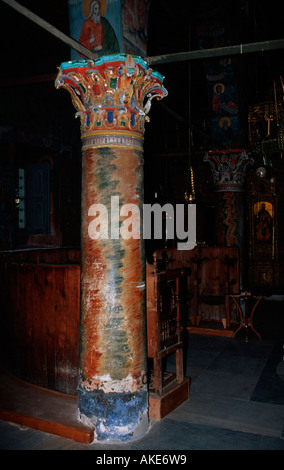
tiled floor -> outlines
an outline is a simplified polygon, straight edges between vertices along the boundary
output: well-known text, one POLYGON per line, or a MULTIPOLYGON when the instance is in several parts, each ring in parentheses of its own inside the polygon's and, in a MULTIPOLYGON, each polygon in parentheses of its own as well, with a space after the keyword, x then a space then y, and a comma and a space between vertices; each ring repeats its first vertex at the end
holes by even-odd
MULTIPOLYGON (((191 377, 190 398, 162 420, 152 422, 146 435, 142 439, 124 444, 107 442, 101 443, 95 442, 89 445, 83 444, 5 422, 0 422, 0 449, 49 450, 158 450, 265 450, 284 450, 284 381, 277 372, 283 360, 284 328, 284 311, 283 304, 279 304, 277 313, 271 313, 269 325, 261 314, 255 322, 264 339, 258 340, 251 331, 248 343, 242 331, 234 338, 190 334, 188 338, 186 375, 191 377)), ((169 359, 168 370, 174 367, 173 357, 169 359)), ((267 304, 263 307, 271 309, 271 305, 267 304)))

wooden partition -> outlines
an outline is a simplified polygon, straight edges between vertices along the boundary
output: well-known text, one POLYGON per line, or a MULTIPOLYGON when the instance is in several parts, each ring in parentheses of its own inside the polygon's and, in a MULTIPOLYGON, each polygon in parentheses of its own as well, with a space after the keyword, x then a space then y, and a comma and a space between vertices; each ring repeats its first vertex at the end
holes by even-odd
POLYGON ((230 318, 229 305, 225 303, 227 299, 226 294, 238 294, 240 289, 239 270, 239 251, 237 247, 207 247, 199 246, 191 250, 180 250, 174 249, 156 250, 158 265, 165 269, 182 269, 187 277, 187 294, 189 310, 188 315, 192 325, 198 326, 202 319, 220 321, 226 329, 230 326, 230 318))
POLYGON ((78 250, 46 250, 27 250, 2 254, 1 260, 1 311, 0 324, 1 346, 1 362, 12 372, 19 377, 31 383, 61 392, 73 395, 77 395, 79 335, 80 267, 78 261, 80 254, 78 250))

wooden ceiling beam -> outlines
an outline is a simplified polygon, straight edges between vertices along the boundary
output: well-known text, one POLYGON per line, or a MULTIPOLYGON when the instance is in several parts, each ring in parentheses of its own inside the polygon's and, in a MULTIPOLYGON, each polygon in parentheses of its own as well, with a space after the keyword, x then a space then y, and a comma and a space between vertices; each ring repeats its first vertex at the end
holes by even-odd
POLYGON ((230 57, 234 55, 244 55, 242 54, 270 51, 284 48, 284 39, 278 39, 280 40, 275 40, 251 43, 228 46, 215 48, 198 50, 175 53, 161 55, 157 56, 149 57, 145 59, 149 65, 153 65, 177 62, 186 61, 190 61, 200 59, 202 60, 211 58, 222 57, 230 57))

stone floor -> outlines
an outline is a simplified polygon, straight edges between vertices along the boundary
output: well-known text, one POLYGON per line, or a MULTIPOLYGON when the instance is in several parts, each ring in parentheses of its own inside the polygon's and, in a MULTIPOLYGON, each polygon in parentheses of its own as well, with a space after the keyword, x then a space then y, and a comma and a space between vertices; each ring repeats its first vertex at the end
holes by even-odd
MULTIPOLYGON (((284 450, 284 384, 283 375, 284 313, 283 302, 275 304, 277 309, 272 310, 272 304, 267 303, 264 307, 270 314, 255 316, 255 326, 263 337, 260 341, 250 330, 248 343, 242 329, 235 338, 194 334, 188 334, 186 353, 186 375, 191 378, 190 393, 189 399, 161 420, 151 422, 147 433, 142 439, 122 444, 118 442, 94 442, 88 445, 12 424, 4 421, 0 421, 0 450, 53 450, 138 451, 177 451, 208 450, 284 450)), ((174 370, 174 358, 170 357, 167 366, 169 371, 174 370)))

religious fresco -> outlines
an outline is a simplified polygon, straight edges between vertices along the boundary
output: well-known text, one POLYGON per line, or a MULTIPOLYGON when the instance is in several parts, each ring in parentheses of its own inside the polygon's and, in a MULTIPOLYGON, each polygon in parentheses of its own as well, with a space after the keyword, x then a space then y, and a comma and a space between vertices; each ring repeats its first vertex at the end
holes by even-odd
MULTIPOLYGON (((94 53, 98 57, 105 55, 115 54, 123 51, 122 42, 121 11, 121 0, 68 0, 69 10, 70 33, 71 37, 79 42, 94 53)), ((71 48, 71 59, 75 60, 82 57, 79 53, 71 48)))
MULTIPOLYGON (((203 61, 203 68, 206 80, 208 103, 208 118, 210 125, 210 134, 212 138, 212 150, 235 148, 240 147, 241 136, 242 132, 240 126, 238 96, 238 88, 234 60, 229 57, 225 58, 207 59, 203 61)), ((195 38, 196 44, 199 49, 210 49, 227 46, 231 45, 230 32, 223 23, 223 13, 222 8, 216 6, 214 19, 206 16, 206 11, 199 12, 199 23, 196 29, 196 34, 195 38)))
POLYGON ((211 128, 211 134, 218 147, 227 148, 239 147, 240 141, 238 107, 238 95, 236 79, 232 68, 231 59, 224 60, 213 61, 217 64, 210 63, 210 68, 207 63, 204 64, 206 75, 208 94, 208 100, 210 108, 211 128))
POLYGON ((215 145, 212 145, 212 148, 221 148, 228 149, 233 148, 238 146, 240 138, 239 121, 238 116, 220 116, 218 117, 212 117, 210 121, 211 136, 214 138, 215 145))
POLYGON ((147 37, 148 31, 147 31, 150 0, 122 0, 122 20, 123 42, 124 52, 133 54, 137 54, 143 57, 147 56, 147 37))
MULTIPOLYGON (((150 0, 68 0, 69 8, 70 36, 95 54, 96 58, 106 55, 116 54, 122 52, 143 57, 147 56, 147 49, 148 19, 150 0)), ((84 57, 71 48, 71 59, 76 60, 84 57)))

